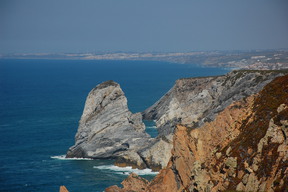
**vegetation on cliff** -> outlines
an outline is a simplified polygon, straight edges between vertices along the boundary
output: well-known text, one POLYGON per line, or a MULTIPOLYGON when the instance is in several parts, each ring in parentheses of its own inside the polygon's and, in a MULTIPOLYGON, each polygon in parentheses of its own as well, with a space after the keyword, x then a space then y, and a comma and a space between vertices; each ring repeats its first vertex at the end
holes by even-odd
MULTIPOLYGON (((175 131, 173 142, 172 156, 166 168, 161 170, 159 175, 153 180, 144 186, 145 191, 165 191, 169 192, 178 191, 223 191, 227 190, 248 191, 285 191, 288 186, 288 142, 287 138, 288 132, 288 75, 277 78, 263 88, 259 93, 240 100, 233 103, 220 112, 213 121, 205 123, 202 127, 195 129, 188 129, 187 126, 178 125, 175 131)), ((117 187, 114 191, 119 191, 123 192, 131 190, 126 183, 123 189, 117 187)), ((133 186, 138 184, 133 180, 133 186)))

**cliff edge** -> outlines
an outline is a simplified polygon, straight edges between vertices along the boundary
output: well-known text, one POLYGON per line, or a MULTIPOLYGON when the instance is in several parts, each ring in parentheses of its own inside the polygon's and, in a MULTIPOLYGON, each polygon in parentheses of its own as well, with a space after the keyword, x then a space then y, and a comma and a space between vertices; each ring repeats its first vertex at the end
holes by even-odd
POLYGON ((157 126, 160 130, 160 134, 167 135, 173 133, 176 124, 180 123, 184 125, 198 127, 202 126, 206 122, 213 121, 216 115, 233 102, 259 92, 265 85, 277 77, 288 73, 288 70, 277 71, 267 70, 236 70, 222 76, 206 77, 186 78, 177 80, 175 84, 170 91, 169 91, 158 101, 142 113, 144 119, 151 120, 155 120, 157 126))
POLYGON ((133 183, 133 190, 156 192, 161 191, 165 192, 190 191, 227 191, 231 190, 244 191, 287 191, 288 187, 288 79, 288 75, 284 76, 278 77, 267 85, 258 93, 241 99, 232 103, 216 115, 213 121, 208 122, 204 122, 200 128, 195 128, 180 124, 176 126, 173 143, 172 155, 168 163, 167 168, 161 170, 159 174, 150 182, 143 182, 140 177, 136 175, 132 175, 123 181, 123 189, 114 186, 105 190, 111 192, 125 192, 131 190, 130 184, 133 183))
POLYGON ((237 101, 253 94, 257 93, 268 83, 277 77, 286 74, 288 71, 243 70, 236 71, 233 71, 223 76, 207 77, 186 78, 177 80, 174 86, 157 102, 142 113, 144 119, 151 120, 155 120, 159 134, 159 136, 148 146, 140 150, 138 153, 146 163, 156 170, 163 168, 165 168, 171 156, 171 150, 173 146, 173 137, 175 128, 177 124, 182 124, 190 129, 202 127, 206 122, 210 122, 214 120, 218 113, 222 111, 233 102, 237 101))

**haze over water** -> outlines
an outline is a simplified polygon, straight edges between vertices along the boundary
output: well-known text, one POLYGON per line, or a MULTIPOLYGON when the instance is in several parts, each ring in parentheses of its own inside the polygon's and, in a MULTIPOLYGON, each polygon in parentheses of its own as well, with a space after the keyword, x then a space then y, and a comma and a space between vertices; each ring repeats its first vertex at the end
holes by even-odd
POLYGON ((184 0, 180 1, 169 0, 145 1, 125 0, 121 1, 117 0, 86 0, 82 1, 74 0, 51 0, 47 1, 35 0, 16 1, 12 0, 0 0, 0 54, 11 53, 87 53, 120 52, 182 52, 216 50, 242 50, 287 48, 288 42, 288 0, 243 0, 239 1, 221 0, 207 0, 203 1, 193 0, 184 0))

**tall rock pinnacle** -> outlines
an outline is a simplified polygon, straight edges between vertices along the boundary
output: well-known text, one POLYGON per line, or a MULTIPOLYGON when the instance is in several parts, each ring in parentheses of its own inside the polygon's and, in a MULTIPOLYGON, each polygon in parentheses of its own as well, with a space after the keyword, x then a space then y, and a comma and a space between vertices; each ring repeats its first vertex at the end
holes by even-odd
POLYGON ((87 98, 84 109, 75 138, 75 145, 68 150, 66 157, 77 157, 100 158, 112 158, 117 157, 122 153, 126 151, 137 149, 138 146, 142 146, 150 137, 145 131, 145 126, 142 121, 141 113, 132 114, 129 110, 127 104, 127 100, 119 84, 113 81, 107 81, 92 89, 87 98))

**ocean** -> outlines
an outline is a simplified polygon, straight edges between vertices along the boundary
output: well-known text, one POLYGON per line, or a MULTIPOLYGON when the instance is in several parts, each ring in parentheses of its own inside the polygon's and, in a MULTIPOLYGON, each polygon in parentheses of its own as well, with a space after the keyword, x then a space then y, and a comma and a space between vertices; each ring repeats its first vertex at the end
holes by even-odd
MULTIPOLYGON (((188 77, 222 75, 230 71, 229 69, 217 68, 205 68, 195 65, 150 61, 99 61, 77 60, 9 60, 0 60, 0 183, 0 192, 55 192, 59 191, 60 185, 65 185, 70 192, 101 192, 110 185, 120 185, 121 181, 126 178, 129 172, 133 171, 148 179, 152 179, 157 174, 147 170, 133 170, 129 168, 120 168, 113 166, 113 160, 67 159, 63 158, 68 148, 74 144, 74 138, 84 106, 85 100, 90 90, 100 83, 109 80, 114 80, 120 84, 128 100, 129 109, 133 112, 141 112, 154 103, 172 87, 176 79, 188 77)), ((154 137, 158 135, 153 122, 146 121, 147 132, 154 137)))

